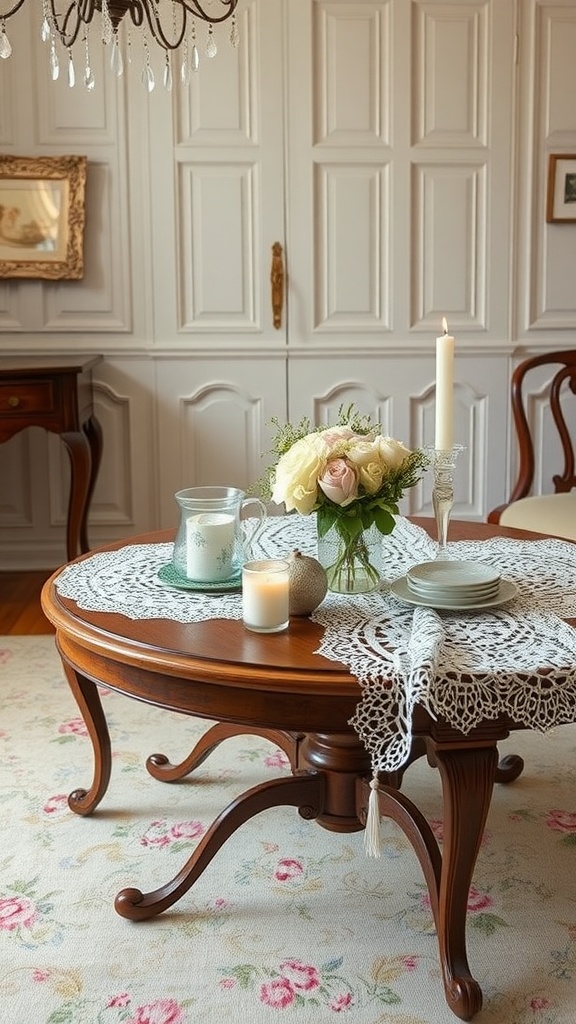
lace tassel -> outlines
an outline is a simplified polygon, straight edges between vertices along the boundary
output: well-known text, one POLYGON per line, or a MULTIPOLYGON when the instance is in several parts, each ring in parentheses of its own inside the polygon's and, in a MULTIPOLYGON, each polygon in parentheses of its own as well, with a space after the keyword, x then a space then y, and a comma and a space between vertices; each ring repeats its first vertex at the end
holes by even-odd
POLYGON ((366 854, 375 858, 380 857, 381 853, 380 816, 378 793, 378 778, 376 772, 370 782, 370 786, 371 790, 369 798, 367 815, 364 836, 364 846, 366 854))

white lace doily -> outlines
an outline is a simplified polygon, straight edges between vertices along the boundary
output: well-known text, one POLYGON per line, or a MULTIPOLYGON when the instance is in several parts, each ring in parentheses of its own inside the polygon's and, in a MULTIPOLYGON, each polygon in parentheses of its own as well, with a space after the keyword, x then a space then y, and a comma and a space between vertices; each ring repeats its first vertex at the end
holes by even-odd
MULTIPOLYGON (((498 568, 504 577, 518 585, 518 595, 506 606, 477 612, 449 612, 403 605, 390 593, 389 584, 416 563, 435 559, 436 545, 422 529, 399 516, 394 532, 383 540, 386 567, 380 591, 351 596, 330 593, 311 618, 326 630, 317 653, 346 665, 358 679, 363 693, 351 723, 371 754, 374 770, 395 771, 409 756, 413 707, 419 703, 466 734, 480 721, 505 713, 519 724, 544 731, 554 725, 576 721, 576 632, 562 620, 576 615, 576 545, 558 540, 517 541, 506 538, 449 543, 450 558, 482 561, 498 568)), ((173 544, 129 545, 114 552, 101 552, 63 569, 55 584, 59 592, 87 610, 121 613, 132 619, 165 618, 186 622, 217 618, 241 619, 241 594, 204 594, 169 588, 157 578, 159 568, 170 561, 173 544)), ((297 548, 308 554, 316 554, 315 517, 270 517, 252 556, 279 557, 297 548)))

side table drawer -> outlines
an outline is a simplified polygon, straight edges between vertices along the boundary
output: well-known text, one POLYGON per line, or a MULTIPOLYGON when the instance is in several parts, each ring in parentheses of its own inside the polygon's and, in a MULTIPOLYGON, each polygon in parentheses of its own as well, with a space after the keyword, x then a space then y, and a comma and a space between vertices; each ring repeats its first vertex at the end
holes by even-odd
POLYGON ((19 417, 25 415, 51 413, 55 408, 55 399, 52 381, 45 381, 31 382, 27 381, 15 383, 0 383, 0 416, 4 418, 12 416, 19 417))

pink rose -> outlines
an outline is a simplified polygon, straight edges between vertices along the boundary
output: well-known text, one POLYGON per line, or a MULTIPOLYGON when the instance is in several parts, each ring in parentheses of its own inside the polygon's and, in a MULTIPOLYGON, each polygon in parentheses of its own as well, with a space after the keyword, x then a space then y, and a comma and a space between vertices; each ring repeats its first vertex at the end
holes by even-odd
POLYGON ((12 931, 21 926, 31 928, 38 918, 36 907, 32 900, 24 896, 15 896, 0 899, 0 930, 12 931))
POLYGON ((290 767, 290 762, 286 755, 281 751, 276 751, 275 753, 265 757, 264 760, 264 766, 275 769, 282 769, 290 767))
POLYGON ((68 809, 68 797, 64 794, 60 794, 50 797, 43 807, 43 812, 48 815, 53 815, 68 809))
POLYGON ((163 847, 169 845, 171 840, 166 831, 166 823, 160 820, 156 820, 151 822, 146 832, 140 839, 140 844, 149 847, 163 847))
POLYGON ((288 881, 302 875, 304 871, 302 863, 298 860, 287 858, 282 858, 278 863, 274 872, 274 878, 279 881, 288 881))
POLYGON ((344 506, 355 500, 358 496, 357 474, 354 468, 343 458, 335 458, 328 462, 324 471, 318 482, 321 489, 328 499, 340 506, 344 506))
POLYGON ((556 809, 550 811, 547 816, 546 821, 549 828, 566 833, 571 833, 576 832, 576 813, 556 809))
POLYGON ((298 991, 310 991, 320 987, 320 977, 316 968, 296 960, 286 960, 280 966, 280 970, 283 977, 288 980, 293 988, 298 991))
POLYGON ((274 1008, 283 1009, 295 1001, 295 993, 293 988, 287 979, 283 978, 279 978, 263 984, 260 990, 260 1001, 265 1004, 274 1008))
POLYGON ((186 821, 174 825, 170 830, 171 835, 176 839, 183 838, 191 840, 198 838, 204 834, 205 830, 205 826, 200 821, 186 821))
POLYGON ((492 898, 485 893, 481 893, 473 886, 470 888, 467 907, 469 911, 478 912, 494 905, 492 898))
POLYGON ((543 997, 533 997, 530 1002, 530 1008, 534 1011, 544 1010, 549 1009, 552 1005, 550 1001, 543 997))
POLYGON ((348 992, 340 995, 332 999, 328 1004, 330 1009, 335 1012, 341 1012, 351 1007, 352 1003, 352 993, 348 992))
POLYGON ((122 1008, 128 1005, 130 1001, 130 997, 126 991, 115 996, 110 997, 106 1004, 106 1008, 113 1008, 118 1007, 122 1008))
POLYGON ((87 736, 88 732, 84 720, 81 718, 75 718, 61 724, 58 730, 61 734, 71 733, 75 735, 83 736, 87 736))
POLYGON ((349 440, 357 436, 350 427, 342 425, 342 426, 329 427, 324 430, 320 431, 321 436, 331 450, 336 445, 345 440, 349 440))
POLYGON ((128 1020, 127 1024, 184 1024, 184 1014, 180 1005, 174 999, 160 999, 154 1002, 146 1004, 137 1008, 134 1015, 128 1020))

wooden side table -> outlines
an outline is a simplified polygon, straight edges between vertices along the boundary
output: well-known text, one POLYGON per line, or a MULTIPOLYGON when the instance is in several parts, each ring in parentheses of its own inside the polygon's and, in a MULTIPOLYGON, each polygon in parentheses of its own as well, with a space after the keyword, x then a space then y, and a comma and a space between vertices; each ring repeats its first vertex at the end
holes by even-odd
POLYGON ((98 355, 87 357, 10 358, 0 362, 0 443, 7 441, 22 430, 30 426, 38 426, 60 435, 70 458, 71 480, 67 519, 66 543, 68 561, 89 550, 87 531, 87 517, 101 459, 102 447, 102 431, 93 411, 92 368, 103 358, 98 355))

